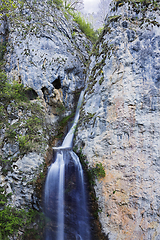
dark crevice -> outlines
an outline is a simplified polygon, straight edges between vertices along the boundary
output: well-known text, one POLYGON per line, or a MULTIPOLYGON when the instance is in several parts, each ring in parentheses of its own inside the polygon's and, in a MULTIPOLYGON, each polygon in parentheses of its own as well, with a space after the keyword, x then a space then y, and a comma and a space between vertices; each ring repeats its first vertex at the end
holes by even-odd
POLYGON ((52 83, 55 89, 60 89, 61 88, 61 84, 60 77, 59 75, 58 78, 53 81, 55 82, 52 83))
POLYGON ((48 89, 45 87, 44 87, 40 90, 42 90, 45 101, 49 101, 48 100, 49 96, 48 98, 49 94, 48 89))
POLYGON ((31 89, 27 89, 26 92, 26 94, 29 100, 32 100, 37 99, 38 95, 35 90, 30 88, 31 89))

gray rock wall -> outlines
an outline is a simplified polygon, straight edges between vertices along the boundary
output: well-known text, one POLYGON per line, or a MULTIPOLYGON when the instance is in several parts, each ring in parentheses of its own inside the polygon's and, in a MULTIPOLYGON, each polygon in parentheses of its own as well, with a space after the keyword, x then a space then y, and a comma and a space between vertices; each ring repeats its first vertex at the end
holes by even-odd
POLYGON ((106 176, 96 181, 95 188, 96 195, 100 209, 99 216, 103 232, 107 235, 109 240, 132 239, 160 239, 160 190, 159 186, 160 180, 160 30, 159 26, 160 20, 159 9, 151 4, 147 6, 136 3, 138 7, 133 3, 124 3, 119 1, 111 4, 111 10, 106 19, 106 24, 105 29, 99 41, 93 50, 87 82, 88 86, 85 93, 84 102, 81 112, 81 116, 75 142, 86 156, 89 167, 95 167, 97 163, 102 163, 106 172, 106 176))
MULTIPOLYGON (((78 100, 78 94, 84 86, 84 75, 85 64, 88 58, 88 52, 91 46, 91 43, 80 30, 77 24, 72 21, 72 16, 67 13, 63 8, 59 8, 51 1, 29 1, 20 2, 18 8, 11 12, 8 18, 0 15, 0 42, 7 43, 7 47, 4 58, 5 62, 5 70, 8 76, 9 82, 16 81, 33 90, 34 98, 28 103, 23 103, 15 106, 13 101, 6 106, 4 110, 4 116, 0 116, 4 122, 1 127, 0 132, 0 160, 1 164, 0 173, 0 185, 4 190, 4 194, 11 193, 12 197, 8 198, 8 203, 14 207, 23 208, 32 208, 39 209, 38 202, 35 192, 35 187, 38 178, 45 179, 45 172, 43 172, 47 151, 51 145, 58 143, 53 140, 55 136, 59 134, 59 128, 64 128, 64 125, 59 127, 60 121, 73 112, 78 100), (30 142, 28 142, 28 129, 31 134, 35 131, 34 137, 30 135, 30 142), (24 145, 23 150, 20 145, 20 141, 24 145), (13 138, 7 136, 13 133, 13 138), (29 128, 26 126, 33 121, 29 128), (33 99, 35 98, 39 95, 40 99, 33 99), (29 149, 25 148, 28 143, 29 149)), ((51 155, 47 162, 52 159, 51 155)))
POLYGON ((6 56, 6 70, 10 79, 14 79, 25 84, 23 85, 34 89, 40 97, 44 97, 48 105, 55 107, 57 100, 63 104, 64 104, 67 109, 71 109, 75 106, 74 97, 74 93, 84 87, 84 76, 85 62, 88 58, 88 51, 90 50, 91 44, 80 30, 77 24, 72 21, 72 16, 66 13, 64 17, 63 8, 59 9, 52 3, 37 1, 25 1, 25 3, 16 10, 16 14, 10 18, 9 25, 9 30, 10 32, 8 42, 9 40, 8 52, 6 56), (54 90, 58 90, 59 94, 54 90))
POLYGON ((37 210, 39 210, 39 201, 36 196, 35 192, 35 185, 37 178, 37 177, 40 173, 43 174, 43 171, 44 159, 42 155, 35 152, 31 153, 29 153, 20 158, 15 162, 13 162, 12 167, 12 171, 9 171, 5 177, 2 173, 0 176, 0 185, 5 189, 5 193, 7 194, 11 194, 11 196, 8 202, 12 207, 23 208, 31 209, 32 207, 37 210))

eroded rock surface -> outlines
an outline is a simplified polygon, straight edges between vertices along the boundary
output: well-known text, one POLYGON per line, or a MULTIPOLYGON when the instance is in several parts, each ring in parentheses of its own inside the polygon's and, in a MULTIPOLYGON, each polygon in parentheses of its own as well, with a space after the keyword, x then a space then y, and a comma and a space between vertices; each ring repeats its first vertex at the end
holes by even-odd
POLYGON ((102 163, 106 173, 106 177, 96 181, 95 190, 98 201, 99 207, 102 211, 99 215, 103 230, 110 240, 131 239, 160 239, 160 190, 159 186, 160 178, 160 69, 160 31, 159 24, 160 20, 159 11, 154 5, 150 4, 146 8, 145 4, 140 5, 132 3, 122 3, 122 1, 118 1, 110 7, 112 8, 106 19, 106 24, 105 29, 97 45, 93 50, 88 76, 87 87, 82 108, 80 121, 76 138, 76 144, 80 147, 82 147, 82 151, 86 156, 89 166, 94 167, 98 163, 102 163))
POLYGON ((16 9, 16 15, 11 18, 9 24, 9 28, 10 32, 8 42, 9 40, 8 53, 6 56, 6 62, 7 60, 6 69, 9 77, 23 83, 25 86, 33 88, 41 98, 43 96, 47 104, 55 106, 55 104, 49 99, 53 97, 54 89, 62 90, 63 96, 61 100, 61 104, 64 104, 66 108, 70 109, 75 107, 74 95, 75 91, 80 91, 84 86, 84 75, 83 71, 85 67, 85 62, 88 58, 88 51, 90 50, 91 44, 80 30, 77 24, 73 22, 72 17, 68 14, 67 18, 67 11, 64 17, 63 8, 57 8, 54 3, 43 2, 39 1, 25 1, 24 5, 16 9))
POLYGON ((37 203, 36 198, 34 193, 35 187, 34 187, 36 180, 37 175, 41 172, 43 172, 43 168, 44 160, 43 156, 34 152, 32 153, 26 154, 24 157, 20 158, 15 162, 12 165, 12 171, 8 172, 7 176, 5 176, 1 175, 1 186, 5 188, 6 194, 11 194, 11 197, 8 203, 12 206, 19 208, 26 207, 26 205, 28 210, 33 207, 39 210, 38 206, 37 208, 37 203))
MULTIPOLYGON (((4 58, 3 70, 7 73, 10 82, 18 82, 29 88, 27 95, 30 101, 17 103, 13 100, 8 103, 3 103, 3 98, 0 107, 5 110, 0 115, 1 120, 0 133, 0 155, 1 167, 0 171, 1 185, 4 190, 4 194, 11 193, 8 204, 20 208, 32 208, 39 209, 38 203, 35 192, 35 185, 39 177, 46 179, 43 171, 47 150, 53 143, 53 139, 60 139, 64 134, 63 130, 67 124, 67 119, 62 119, 68 117, 72 112, 72 116, 78 100, 78 96, 81 90, 84 86, 84 75, 85 64, 88 58, 88 52, 91 46, 91 43, 80 30, 77 23, 73 22, 72 16, 67 13, 62 6, 58 7, 53 1, 29 1, 19 2, 18 7, 9 12, 8 17, 4 14, 0 18, 0 43, 3 43, 3 47, 4 51, 0 53, 0 61, 4 58)), ((52 156, 47 161, 51 160, 52 156)))

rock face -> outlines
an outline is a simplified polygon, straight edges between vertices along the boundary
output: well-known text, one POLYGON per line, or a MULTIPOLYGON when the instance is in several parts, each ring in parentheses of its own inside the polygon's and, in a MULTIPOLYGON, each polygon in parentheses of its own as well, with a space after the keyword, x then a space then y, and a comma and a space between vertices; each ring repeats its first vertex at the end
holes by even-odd
MULTIPOLYGON (((20 2, 17 8, 10 12, 8 19, 5 15, 0 17, 0 43, 7 44, 4 57, 5 63, 5 70, 11 83, 14 81, 21 83, 26 87, 30 88, 29 93, 30 103, 19 102, 17 106, 13 99, 8 105, 2 102, 0 105, 4 110, 4 114, 0 113, 1 122, 0 131, 0 160, 1 164, 0 175, 0 185, 4 190, 4 194, 12 193, 8 203, 15 207, 28 209, 33 207, 38 210, 38 205, 34 190, 36 181, 40 177, 44 178, 43 170, 46 156, 46 151, 52 143, 53 136, 60 134, 57 130, 61 120, 73 112, 78 96, 75 94, 79 93, 84 86, 84 73, 85 63, 88 58, 88 52, 91 46, 91 43, 80 30, 77 24, 72 21, 72 17, 64 9, 59 7, 52 1, 29 1, 20 2)), ((2 61, 3 54, 0 58, 2 61)), ((64 127, 64 122, 62 128, 64 127)))
POLYGON ((99 214, 103 232, 107 235, 109 240, 132 239, 160 239, 160 190, 159 186, 160 178, 160 30, 159 26, 160 20, 158 2, 153 4, 144 2, 144 3, 125 1, 117 1, 111 5, 112 9, 106 19, 104 31, 98 43, 94 48, 92 53, 90 67, 88 73, 87 84, 88 84, 81 113, 81 117, 75 141, 78 146, 82 147, 82 151, 86 156, 89 166, 94 167, 98 163, 102 163, 106 172, 106 176, 96 181, 95 190, 99 206, 102 210, 99 214))
POLYGON ((38 174, 42 171, 43 173, 43 169, 44 159, 41 155, 34 152, 32 153, 26 154, 24 157, 20 158, 15 162, 13 163, 12 168, 12 173, 10 170, 8 173, 6 177, 5 178, 2 174, 1 177, 1 183, 0 181, 1 187, 5 187, 6 194, 11 194, 10 205, 18 208, 27 207, 29 209, 33 207, 36 209, 38 209, 36 198, 34 192, 34 183, 36 182, 36 178, 38 174))
MULTIPOLYGON (((160 174, 160 52, 160 21, 158 1, 116 1, 111 4, 111 10, 106 19, 104 31, 92 51, 87 77, 87 85, 78 129, 75 142, 82 150, 81 154, 85 155, 89 167, 103 166, 106 174, 104 178, 96 179, 94 188, 99 207, 99 217, 103 231, 109 240, 132 239, 160 239, 160 192, 159 188, 160 174)), ((9 202, 12 206, 26 208, 38 208, 37 200, 34 194, 35 184, 38 175, 43 178, 43 169, 50 136, 56 133, 56 128, 60 122, 59 113, 68 117, 76 103, 75 93, 80 91, 84 86, 85 75, 84 71, 86 62, 91 45, 68 14, 55 6, 52 1, 28 1, 21 2, 10 19, 0 19, 0 42, 8 41, 5 57, 6 64, 5 69, 9 78, 17 81, 32 89, 31 104, 21 103, 17 106, 14 101, 0 105, 0 118, 4 121, 0 129, 0 161, 3 165, 0 169, 0 185, 4 190, 4 194, 11 194, 9 202), (35 99, 38 95, 42 100, 35 99)))
POLYGON ((91 44, 80 30, 77 24, 72 21, 72 17, 66 13, 66 18, 62 11, 63 9, 57 8, 53 2, 29 1, 25 1, 25 3, 16 10, 16 15, 10 19, 9 29, 10 31, 8 42, 9 42, 8 53, 6 56, 6 69, 9 77, 23 83, 25 86, 33 88, 39 96, 44 98, 47 104, 54 107, 60 103, 65 105, 66 108, 71 109, 75 106, 74 93, 84 87, 84 75, 83 71, 85 67, 85 62, 88 58, 88 51, 90 50, 91 44))

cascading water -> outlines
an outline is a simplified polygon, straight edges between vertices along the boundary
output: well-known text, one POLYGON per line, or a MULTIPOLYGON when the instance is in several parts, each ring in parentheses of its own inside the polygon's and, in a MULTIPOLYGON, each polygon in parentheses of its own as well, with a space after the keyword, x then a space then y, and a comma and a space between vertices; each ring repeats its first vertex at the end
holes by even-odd
POLYGON ((46 235, 45 240, 90 240, 89 219, 87 209, 86 198, 82 166, 81 165, 78 157, 72 150, 72 146, 75 129, 79 118, 79 111, 82 101, 84 93, 83 91, 80 96, 77 108, 73 125, 64 140, 61 147, 57 147, 53 148, 56 152, 55 162, 51 164, 48 173, 45 186, 45 212, 48 220, 47 223, 46 235))

